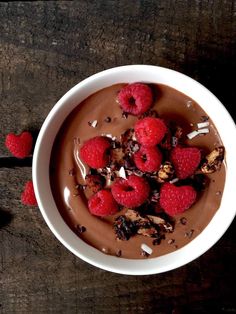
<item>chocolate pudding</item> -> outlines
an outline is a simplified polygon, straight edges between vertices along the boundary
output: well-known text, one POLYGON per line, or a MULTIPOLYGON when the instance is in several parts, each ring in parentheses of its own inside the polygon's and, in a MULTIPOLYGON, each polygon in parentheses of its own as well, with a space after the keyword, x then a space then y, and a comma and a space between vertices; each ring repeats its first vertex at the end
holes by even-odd
MULTIPOLYGON (((52 149, 50 165, 50 183, 55 202, 61 215, 71 229, 85 242, 106 254, 132 259, 151 258, 160 256, 174 251, 184 246, 198 236, 211 220, 220 205, 225 181, 225 166, 224 161, 218 170, 213 173, 204 174, 207 180, 206 186, 198 194, 197 200, 192 207, 181 214, 176 215, 172 220, 173 224, 173 232, 166 232, 160 243, 152 238, 144 235, 135 235, 124 241, 117 239, 113 226, 115 219, 119 216, 124 215, 128 208, 123 209, 114 215, 101 218, 91 214, 88 209, 88 201, 89 193, 86 189, 87 184, 86 175, 90 173, 90 169, 80 158, 79 150, 85 141, 93 137, 102 135, 117 139, 126 131, 133 127, 138 118, 131 115, 123 114, 117 100, 117 94, 125 84, 117 84, 101 90, 91 95, 76 107, 65 120, 58 133, 52 149), (152 251, 151 255, 143 254, 142 244, 146 244, 152 251)), ((160 84, 150 85, 155 96, 151 110, 157 113, 159 117, 168 122, 173 122, 181 127, 185 138, 184 145, 197 147, 208 154, 217 147, 224 146, 213 123, 200 106, 193 100, 184 94, 168 86, 160 84), (190 139, 186 136, 198 128, 196 124, 209 121, 209 133, 200 134, 190 139)))

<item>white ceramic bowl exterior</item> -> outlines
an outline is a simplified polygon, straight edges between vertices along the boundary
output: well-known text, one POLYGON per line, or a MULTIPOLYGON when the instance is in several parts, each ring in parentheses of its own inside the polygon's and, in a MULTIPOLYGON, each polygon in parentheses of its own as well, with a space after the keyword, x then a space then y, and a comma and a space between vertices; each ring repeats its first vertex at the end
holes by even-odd
POLYGON ((235 189, 236 167, 235 157, 236 153, 236 130, 235 125, 231 117, 225 108, 215 96, 203 86, 194 80, 178 72, 161 67, 144 65, 131 65, 110 69, 96 74, 86 79, 78 84, 66 93, 57 103, 53 108, 46 119, 42 127, 38 137, 34 152, 33 163, 33 180, 37 201, 43 216, 49 227, 62 244, 78 257, 91 264, 106 270, 122 274, 139 275, 155 274, 171 270, 181 266, 197 258, 217 242, 227 229, 235 216, 236 210, 236 196, 235 189), (141 260, 132 260, 106 255, 82 241, 78 236, 74 234, 64 221, 59 212, 54 201, 51 191, 49 179, 49 166, 51 150, 55 137, 60 127, 67 116, 80 102, 93 93, 101 89, 117 83, 124 83, 138 82, 159 83, 168 85, 178 90, 192 98, 197 102, 212 119, 220 135, 226 150, 227 173, 226 178, 225 187, 220 207, 213 218, 204 231, 187 245, 175 252, 156 258, 141 260))

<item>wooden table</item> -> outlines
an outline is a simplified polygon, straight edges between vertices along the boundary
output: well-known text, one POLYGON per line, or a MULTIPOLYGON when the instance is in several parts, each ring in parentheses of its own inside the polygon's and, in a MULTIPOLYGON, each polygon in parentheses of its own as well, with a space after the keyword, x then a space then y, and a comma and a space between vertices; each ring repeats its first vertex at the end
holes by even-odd
POLYGON ((86 1, 45 2, 24 2, 0 3, 0 118, 0 262, 0 313, 150 313, 236 313, 235 284, 236 251, 234 241, 236 234, 236 223, 234 222, 224 236, 215 246, 202 256, 188 265, 164 274, 149 276, 125 276, 111 273, 92 267, 73 255, 57 241, 45 223, 38 209, 24 206, 20 203, 20 197, 25 181, 31 178, 31 157, 21 162, 11 157, 3 145, 6 133, 30 130, 36 135, 48 113, 58 99, 76 83, 94 73, 111 67, 128 64, 152 64, 171 68, 183 72, 204 84, 220 99, 235 118, 234 110, 236 95, 235 81, 236 65, 236 1, 205 0, 119 1, 86 1))

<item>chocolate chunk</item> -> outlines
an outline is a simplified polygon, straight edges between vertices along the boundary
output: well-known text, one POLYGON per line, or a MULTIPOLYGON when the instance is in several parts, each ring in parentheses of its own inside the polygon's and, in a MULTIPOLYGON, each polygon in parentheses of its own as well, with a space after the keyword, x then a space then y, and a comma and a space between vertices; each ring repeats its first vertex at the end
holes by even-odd
POLYGON ((159 238, 157 238, 153 240, 152 243, 154 245, 159 245, 161 243, 161 239, 159 238))
POLYGON ((137 229, 135 225, 132 221, 128 219, 123 215, 121 215, 115 219, 114 226, 114 228, 117 238, 121 240, 129 240, 129 239, 132 235, 136 234, 137 229))
POLYGON ((214 172, 218 170, 220 170, 222 162, 224 158, 224 147, 222 146, 215 148, 211 153, 207 155, 204 162, 201 167, 201 171, 204 173, 209 174, 214 172))
POLYGON ((81 225, 77 225, 76 227, 76 231, 79 233, 84 233, 86 231, 86 227, 85 227, 81 225))
POLYGON ((128 117, 128 113, 124 112, 122 114, 122 118, 127 119, 128 117))
POLYGON ((159 236, 155 238, 152 242, 153 245, 160 245, 162 239, 163 241, 165 238, 165 234, 160 234, 159 236))
POLYGON ((205 115, 201 116, 201 121, 204 122, 208 121, 209 119, 209 117, 205 115))
POLYGON ((194 230, 192 229, 188 232, 186 232, 184 236, 189 238, 189 240, 192 236, 194 232, 194 230))
POLYGON ((104 120, 106 123, 110 123, 111 122, 111 118, 109 116, 104 119, 104 120))
POLYGON ((187 223, 187 219, 185 217, 181 217, 180 219, 180 223, 183 225, 186 225, 187 223))

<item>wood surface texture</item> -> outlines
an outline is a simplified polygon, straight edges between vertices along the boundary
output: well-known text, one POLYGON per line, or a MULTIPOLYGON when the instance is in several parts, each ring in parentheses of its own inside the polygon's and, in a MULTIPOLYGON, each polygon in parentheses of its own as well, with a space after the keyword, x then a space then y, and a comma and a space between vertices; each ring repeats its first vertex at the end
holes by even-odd
POLYGON ((148 64, 159 65, 183 72, 204 84, 222 101, 235 119, 234 113, 236 94, 235 82, 236 64, 236 1, 205 0, 117 1, 81 1, 18 2, 0 3, 0 203, 0 313, 56 313, 60 314, 89 313, 236 313, 236 277, 235 273, 236 261, 236 250, 235 246, 236 228, 235 221, 219 242, 205 254, 191 263, 178 269, 164 274, 149 276, 126 276, 110 273, 93 267, 76 257, 61 245, 48 228, 37 208, 23 206, 20 201, 20 195, 27 180, 31 178, 31 156, 22 162, 11 156, 4 146, 6 133, 31 130, 36 136, 45 118, 58 99, 75 84, 92 74, 111 67, 128 64, 148 64))

